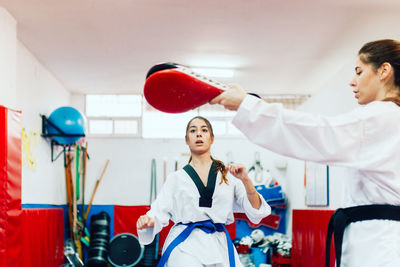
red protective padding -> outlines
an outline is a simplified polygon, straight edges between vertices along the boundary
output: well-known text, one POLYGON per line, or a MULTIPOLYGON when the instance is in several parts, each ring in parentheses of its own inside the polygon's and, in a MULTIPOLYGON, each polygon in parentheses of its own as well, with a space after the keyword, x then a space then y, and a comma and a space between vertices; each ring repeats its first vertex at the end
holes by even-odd
MULTIPOLYGON (((114 234, 116 235, 122 233, 131 233, 137 236, 137 232, 136 223, 138 218, 142 215, 146 213, 150 208, 147 204, 143 206, 114 206, 114 234)), ((162 248, 169 231, 173 225, 173 221, 170 221, 168 226, 163 228, 159 235, 159 252, 161 255, 162 248)), ((236 224, 234 223, 226 226, 226 227, 232 239, 236 238, 236 224)))
POLYGON ((114 235, 117 235, 121 233, 131 233, 137 236, 137 232, 136 223, 140 216, 146 214, 146 212, 150 210, 150 206, 146 205, 138 206, 120 206, 114 205, 114 235))
MULTIPOLYGON (((318 267, 325 266, 325 246, 327 231, 329 220, 334 211, 330 210, 293 210, 293 219, 292 228, 293 232, 292 239, 292 267, 318 267)), ((333 267, 335 261, 333 245, 331 245, 331 255, 330 257, 331 261, 330 266, 333 267)))
POLYGON ((63 209, 22 209, 22 220, 23 238, 18 242, 22 245, 23 257, 20 256, 22 260, 22 266, 27 267, 34 267, 38 266, 49 267, 61 266, 64 262, 64 216, 63 209))
POLYGON ((21 227, 21 129, 21 112, 8 109, 0 105, 0 267, 17 266, 21 266, 21 227))
POLYGON ((281 216, 280 215, 272 214, 262 219, 259 224, 255 224, 250 221, 245 213, 235 213, 234 216, 236 220, 242 220, 246 221, 249 225, 250 227, 255 228, 262 225, 276 230, 279 228, 279 224, 281 219, 281 216))
POLYGON ((237 239, 236 238, 236 221, 231 224, 225 225, 226 228, 229 233, 231 240, 237 239))
POLYGON ((180 68, 174 68, 155 72, 147 78, 144 87, 144 95, 148 103, 155 108, 161 111, 169 113, 179 113, 188 111, 198 107, 206 103, 224 91, 211 83, 208 83, 200 79, 183 72, 178 69, 180 68))

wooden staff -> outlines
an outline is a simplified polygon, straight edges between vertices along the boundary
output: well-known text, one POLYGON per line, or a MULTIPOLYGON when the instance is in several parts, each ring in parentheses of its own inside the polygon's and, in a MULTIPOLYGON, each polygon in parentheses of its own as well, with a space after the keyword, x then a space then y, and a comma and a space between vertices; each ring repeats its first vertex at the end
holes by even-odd
POLYGON ((88 209, 87 209, 84 217, 86 222, 86 220, 87 218, 95 195, 98 187, 103 177, 109 163, 109 161, 108 159, 104 167, 100 177, 96 182, 91 198, 90 203, 89 201, 88 209))

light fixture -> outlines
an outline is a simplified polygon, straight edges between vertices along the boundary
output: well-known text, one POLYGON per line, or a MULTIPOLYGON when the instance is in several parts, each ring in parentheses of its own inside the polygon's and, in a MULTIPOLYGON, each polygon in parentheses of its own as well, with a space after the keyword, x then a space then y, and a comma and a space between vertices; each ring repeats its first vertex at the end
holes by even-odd
POLYGON ((197 73, 208 77, 227 78, 232 78, 234 75, 234 70, 230 69, 220 68, 192 68, 193 71, 197 73))

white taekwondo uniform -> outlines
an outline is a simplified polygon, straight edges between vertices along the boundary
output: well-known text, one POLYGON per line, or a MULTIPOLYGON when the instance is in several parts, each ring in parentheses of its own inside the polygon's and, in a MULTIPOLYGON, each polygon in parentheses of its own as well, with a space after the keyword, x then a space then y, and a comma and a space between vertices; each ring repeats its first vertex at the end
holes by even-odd
MULTIPOLYGON (((214 192, 212 196, 212 207, 199 207, 199 200, 200 194, 194 182, 185 170, 181 169, 169 175, 159 194, 147 214, 156 221, 154 227, 138 231, 139 241, 143 244, 147 244, 151 243, 157 233, 172 220, 175 224, 171 229, 163 247, 163 253, 168 246, 187 226, 178 223, 187 223, 211 220, 215 223, 230 224, 234 222, 233 212, 245 212, 250 220, 254 223, 260 222, 262 218, 267 217, 271 212, 271 208, 260 194, 262 204, 259 209, 254 209, 248 199, 245 188, 242 181, 227 173, 228 185, 221 181, 221 172, 217 174, 214 192)), ((226 237, 224 232, 217 232, 209 234, 199 229, 194 229, 186 240, 177 246, 172 252, 167 262, 166 266, 178 267, 196 266, 195 261, 201 266, 205 265, 220 266, 229 266, 227 242, 226 237)), ((235 248, 234 252, 236 266, 243 266, 241 265, 235 248)))
MULTIPOLYGON (((246 96, 233 120, 233 124, 247 136, 249 140, 271 151, 293 158, 337 166, 342 166, 350 168, 353 175, 346 180, 348 191, 347 200, 343 207, 373 204, 383 204, 400 205, 400 107, 393 102, 375 101, 359 107, 348 113, 336 116, 329 117, 284 109, 281 104, 270 104, 252 96, 246 96)), ((369 220, 352 223, 345 229, 343 241, 342 260, 341 267, 375 267, 380 266, 391 267, 400 266, 400 222, 385 220, 369 220)))

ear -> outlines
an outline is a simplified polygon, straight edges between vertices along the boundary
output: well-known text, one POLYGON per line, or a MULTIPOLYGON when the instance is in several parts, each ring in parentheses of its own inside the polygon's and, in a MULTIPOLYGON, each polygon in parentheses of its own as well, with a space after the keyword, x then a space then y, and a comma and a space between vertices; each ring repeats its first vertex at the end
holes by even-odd
POLYGON ((386 62, 379 67, 378 72, 380 79, 380 80, 385 81, 393 75, 393 69, 390 63, 386 62))
POLYGON ((189 145, 188 142, 188 138, 186 134, 185 138, 185 142, 188 146, 189 145))
POLYGON ((212 136, 211 139, 211 144, 213 144, 214 140, 214 136, 212 136))

